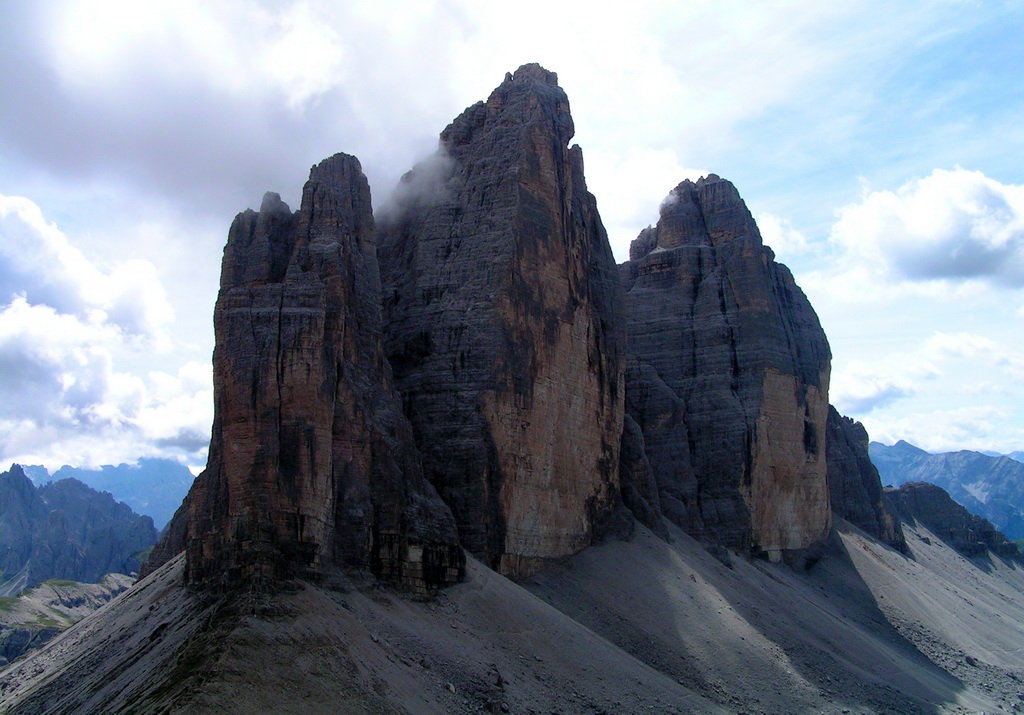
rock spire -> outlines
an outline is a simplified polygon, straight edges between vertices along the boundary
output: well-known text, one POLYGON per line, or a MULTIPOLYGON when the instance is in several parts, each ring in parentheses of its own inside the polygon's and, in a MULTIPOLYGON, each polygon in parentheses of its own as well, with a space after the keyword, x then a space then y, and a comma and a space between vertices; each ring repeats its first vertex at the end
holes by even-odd
POLYGON ((573 554, 592 542, 596 526, 617 500, 619 452, 623 423, 624 363, 621 297, 614 261, 594 200, 585 185, 581 149, 567 146, 574 132, 568 101, 554 74, 535 64, 521 66, 483 101, 468 108, 441 133, 438 155, 405 176, 388 218, 379 221, 387 352, 421 451, 425 473, 454 512, 464 546, 488 564, 508 575, 528 575, 548 559, 573 554))
POLYGON ((259 212, 239 213, 229 232, 215 314, 214 388, 215 416, 207 470, 197 479, 160 550, 164 559, 186 546, 188 582, 202 584, 319 576, 332 567, 355 567, 422 592, 453 583, 459 579, 464 560, 450 512, 422 475, 409 424, 403 416, 381 345, 380 286, 369 188, 356 158, 339 153, 314 167, 304 188, 301 209, 293 214, 275 193, 266 194, 259 212))
POLYGON ((775 261, 733 184, 712 175, 695 182, 682 181, 663 203, 658 225, 643 231, 630 247, 630 260, 620 267, 624 286, 631 363, 628 378, 627 411, 642 429, 647 457, 657 485, 664 514, 700 539, 771 558, 796 557, 825 537, 831 525, 825 451, 830 350, 815 313, 786 268, 775 261))

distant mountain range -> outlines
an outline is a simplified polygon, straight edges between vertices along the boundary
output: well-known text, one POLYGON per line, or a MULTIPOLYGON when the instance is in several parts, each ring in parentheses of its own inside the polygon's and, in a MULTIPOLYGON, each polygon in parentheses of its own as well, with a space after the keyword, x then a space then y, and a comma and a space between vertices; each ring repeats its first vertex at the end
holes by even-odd
POLYGON ((114 501, 109 493, 98 492, 77 480, 69 478, 35 487, 18 464, 0 475, 0 597, 12 597, 49 579, 58 579, 97 583, 108 573, 132 574, 139 570, 140 562, 158 538, 151 517, 135 514, 128 505, 114 501))
POLYGON ((1024 539, 1024 461, 1024 452, 1015 452, 1010 455, 992 456, 972 451, 966 451, 932 454, 902 440, 891 446, 871 441, 869 449, 871 459, 877 468, 883 483, 898 486, 911 482, 926 482, 942 487, 956 501, 973 513, 985 518, 1012 540, 1024 539))
POLYGON ((136 464, 105 465, 98 469, 89 469, 65 465, 51 474, 42 466, 24 466, 25 473, 37 486, 67 478, 74 478, 96 490, 109 492, 117 501, 123 501, 136 513, 151 516, 158 530, 162 530, 183 500, 194 479, 187 467, 173 460, 150 458, 143 458, 136 464))

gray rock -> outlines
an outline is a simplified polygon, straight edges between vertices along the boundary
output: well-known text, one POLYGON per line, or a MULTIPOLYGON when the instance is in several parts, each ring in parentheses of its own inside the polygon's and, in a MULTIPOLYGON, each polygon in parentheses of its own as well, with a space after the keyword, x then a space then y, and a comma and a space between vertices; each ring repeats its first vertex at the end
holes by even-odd
POLYGON ((830 405, 827 425, 826 448, 830 497, 833 514, 849 521, 863 530, 902 552, 906 552, 907 546, 897 517, 888 510, 883 498, 883 490, 878 471, 871 462, 868 451, 868 434, 862 424, 840 414, 830 405))
POLYGON ((891 487, 885 488, 885 496, 900 517, 910 523, 920 522, 940 538, 965 556, 972 557, 982 556, 988 551, 1005 557, 1019 557, 1017 544, 1010 541, 988 521, 971 513, 955 502, 945 490, 933 484, 922 482, 909 482, 896 489, 891 487))
POLYGON ((293 215, 276 194, 266 194, 260 212, 240 213, 229 231, 215 316, 214 388, 215 415, 209 460, 148 568, 153 569, 186 546, 188 581, 211 586, 321 576, 336 566, 363 570, 416 591, 427 592, 458 581, 465 563, 451 514, 422 474, 409 423, 403 418, 381 343, 380 287, 369 188, 356 158, 340 153, 314 166, 304 188, 301 209, 293 215))
POLYGON ((686 181, 677 186, 662 205, 658 226, 644 230, 630 248, 631 260, 619 267, 625 288, 629 355, 637 361, 628 374, 628 412, 642 429, 648 460, 658 485, 662 511, 696 537, 747 553, 757 553, 776 559, 808 548, 826 537, 831 521, 826 478, 825 441, 830 350, 815 313, 789 273, 763 244, 755 223, 733 185, 712 174, 696 183, 686 181))
POLYGON ((13 465, 9 471, 0 475, 0 596, 11 596, 50 579, 65 579, 83 582, 98 582, 107 572, 134 573, 140 569, 140 557, 156 542, 157 533, 150 517, 137 515, 125 504, 114 500, 109 493, 98 492, 74 479, 64 479, 35 488, 18 465, 13 465))

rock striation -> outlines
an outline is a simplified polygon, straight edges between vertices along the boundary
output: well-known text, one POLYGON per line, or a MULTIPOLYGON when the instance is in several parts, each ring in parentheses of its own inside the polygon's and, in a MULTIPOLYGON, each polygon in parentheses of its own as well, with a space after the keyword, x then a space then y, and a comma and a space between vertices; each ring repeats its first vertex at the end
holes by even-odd
POLYGON ((954 501, 946 491, 936 485, 923 482, 909 482, 898 488, 889 487, 885 488, 885 495, 901 518, 911 523, 920 522, 940 538, 965 556, 977 557, 989 552, 1006 557, 1015 557, 1019 554, 1017 545, 1010 541, 987 520, 971 513, 954 501))
POLYGON ((97 583, 108 573, 133 574, 139 570, 141 557, 158 539, 151 517, 137 515, 124 503, 116 502, 109 493, 98 492, 74 479, 65 479, 35 488, 19 465, 13 465, 8 472, 0 474, 0 597, 10 597, 50 579, 61 579, 97 583))
POLYGON ((630 367, 627 378, 627 412, 642 429, 647 458, 656 481, 663 513, 697 538, 773 559, 799 556, 826 536, 831 524, 825 452, 830 351, 817 317, 787 269, 775 260, 733 184, 711 175, 696 182, 683 181, 662 204, 658 225, 644 230, 630 247, 630 260, 620 267, 625 297, 630 367))
POLYGON ((877 470, 870 460, 868 433, 862 424, 842 415, 830 404, 827 422, 826 452, 830 499, 833 515, 843 518, 901 552, 906 553, 907 547, 898 518, 890 511, 885 502, 882 484, 877 470))
POLYGON ((554 74, 534 64, 516 69, 487 99, 468 108, 441 133, 438 154, 405 175, 387 216, 378 222, 388 356, 423 458, 424 472, 453 511, 464 547, 495 569, 512 576, 528 575, 549 559, 573 554, 592 542, 600 522, 617 505, 624 402, 624 336, 615 263, 593 198, 585 185, 581 149, 567 146, 574 132, 568 101, 554 74))
POLYGON ((451 514, 422 474, 410 427, 403 415, 381 344, 380 285, 370 191, 357 159, 340 153, 313 167, 303 191, 301 208, 293 214, 275 193, 265 195, 260 210, 240 213, 231 226, 223 260, 220 291, 215 310, 214 392, 215 414, 208 465, 190 491, 149 569, 154 568, 185 547, 187 582, 214 586, 298 577, 317 578, 338 567, 370 571, 381 579, 426 592, 458 581, 465 563, 451 514))

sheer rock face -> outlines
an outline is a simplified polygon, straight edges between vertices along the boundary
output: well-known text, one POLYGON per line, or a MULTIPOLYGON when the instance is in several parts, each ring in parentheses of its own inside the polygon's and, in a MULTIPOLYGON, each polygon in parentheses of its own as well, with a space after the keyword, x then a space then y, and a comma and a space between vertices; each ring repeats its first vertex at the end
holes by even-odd
POLYGON ((833 514, 847 520, 863 530, 902 552, 906 552, 907 547, 899 521, 889 510, 883 498, 883 489, 878 471, 870 460, 868 449, 869 441, 867 432, 862 424, 842 415, 834 407, 829 406, 826 440, 827 465, 831 506, 833 514))
POLYGON ((629 355, 637 360, 628 373, 627 408, 643 432, 648 459, 658 485, 662 510, 668 517, 699 538, 773 558, 795 556, 825 537, 831 524, 825 453, 825 438, 830 351, 816 315, 789 272, 763 244, 755 223, 732 184, 713 175, 694 183, 687 180, 674 189, 662 207, 658 226, 644 230, 631 246, 630 260, 619 268, 625 286, 629 355))
POLYGON ((1006 557, 1018 557, 1018 546, 1010 541, 987 520, 973 514, 953 500, 945 490, 935 485, 923 482, 911 482, 902 485, 899 489, 888 487, 884 490, 885 497, 893 506, 901 518, 911 523, 921 522, 936 535, 965 556, 972 557, 982 556, 988 551, 1006 557))
POLYGON ((260 211, 238 214, 229 232, 214 320, 216 341, 214 356, 215 415, 208 467, 195 483, 159 552, 166 556, 179 551, 170 542, 184 538, 187 551, 187 581, 203 584, 317 576, 332 566, 360 568, 419 591, 457 582, 464 564, 451 513, 422 476, 410 428, 393 389, 381 342, 380 287, 369 189, 356 158, 340 154, 315 165, 304 188, 301 209, 293 215, 276 194, 266 194, 260 211))
POLYGON ((508 576, 529 574, 547 559, 572 554, 592 542, 595 524, 611 509, 617 491, 624 394, 624 340, 615 264, 593 197, 585 187, 581 149, 567 146, 574 130, 566 97, 553 73, 528 64, 507 77, 488 99, 469 108, 441 133, 439 154, 404 177, 389 217, 380 222, 380 251, 387 327, 386 348, 424 459, 424 471, 454 512, 465 547, 508 576))

